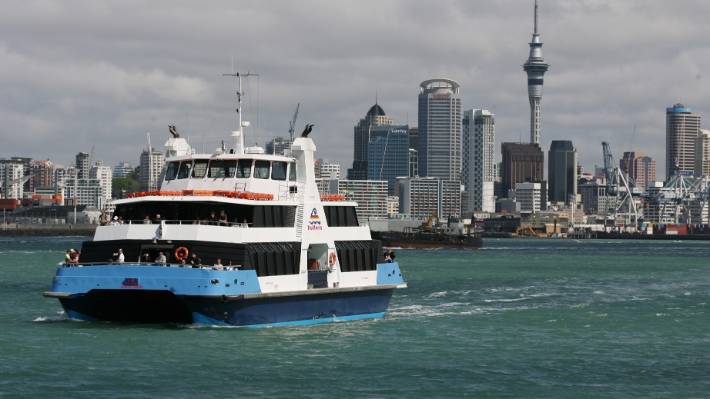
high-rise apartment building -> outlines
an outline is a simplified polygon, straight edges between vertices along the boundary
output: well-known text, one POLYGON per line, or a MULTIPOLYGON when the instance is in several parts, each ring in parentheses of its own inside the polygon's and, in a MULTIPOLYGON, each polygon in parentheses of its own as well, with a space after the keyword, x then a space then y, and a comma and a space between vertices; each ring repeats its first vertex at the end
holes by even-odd
POLYGON ((339 180, 341 177, 341 167, 339 163, 332 161, 321 159, 315 161, 316 164, 314 169, 316 178, 330 180, 339 180))
POLYGON ((123 161, 113 167, 113 177, 116 178, 124 178, 128 177, 133 174, 134 169, 130 163, 123 161))
POLYGON ((81 179, 88 179, 90 171, 90 154, 83 152, 79 152, 75 158, 75 167, 77 168, 78 178, 81 179))
POLYGON ((418 124, 419 142, 418 151, 420 176, 436 177, 445 180, 453 180, 460 181, 461 165, 461 127, 462 119, 461 100, 459 96, 459 84, 449 79, 431 79, 420 83, 420 93, 418 99, 418 124))
POLYGON ((645 192, 648 188, 650 184, 656 181, 656 162, 652 157, 640 155, 636 157, 633 162, 633 165, 630 176, 633 179, 635 187, 645 192))
POLYGON ((107 203, 104 197, 101 185, 99 180, 90 178, 82 179, 76 179, 72 176, 65 179, 64 190, 65 205, 74 205, 75 201, 77 206, 83 205, 98 209, 104 209, 107 203))
POLYGON ((139 182, 141 191, 155 191, 159 189, 162 172, 165 161, 163 153, 152 148, 144 150, 143 151, 140 156, 140 165, 139 182))
POLYGON ((2 187, 0 191, 3 199, 22 199, 24 194, 24 179, 25 175, 23 162, 19 160, 7 159, 0 159, 0 183, 2 183, 2 187))
POLYGON ((473 109, 464 112, 462 125, 463 129, 462 138, 462 181, 465 186, 466 193, 465 197, 467 203, 463 204, 464 210, 469 211, 495 212, 494 184, 496 177, 495 158, 495 123, 494 114, 487 110, 473 109))
POLYGON ((408 127, 405 125, 388 125, 371 128, 370 139, 368 146, 368 180, 386 180, 388 183, 388 191, 390 195, 394 195, 396 191, 396 181, 397 177, 409 176, 409 142, 408 127))
POLYGON ((577 154, 572 142, 565 140, 552 140, 548 155, 548 165, 549 199, 553 202, 563 202, 566 204, 575 203, 577 192, 577 154))
POLYGON ((388 125, 393 123, 391 118, 387 116, 381 106, 376 103, 368 111, 365 117, 358 122, 354 129, 354 149, 353 164, 352 168, 348 170, 348 180, 363 180, 367 179, 368 171, 367 159, 368 155, 368 146, 370 139, 370 134, 373 127, 388 125))
POLYGON ((37 188, 49 188, 53 187, 54 168, 53 163, 49 160, 32 160, 30 163, 31 173, 30 186, 30 190, 33 191, 37 188))
POLYGON ((103 162, 97 161, 90 171, 90 178, 98 180, 101 188, 102 205, 107 205, 111 201, 112 195, 112 181, 113 175, 112 168, 108 166, 103 165, 103 162))
POLYGON ((695 177, 710 176, 710 130, 700 129, 696 142, 695 153, 695 177))
POLYGON ((542 48, 543 44, 538 33, 538 8, 537 1, 535 1, 534 10, 534 28, 531 42, 529 44, 530 47, 529 56, 523 67, 527 75, 527 82, 530 107, 530 143, 536 144, 540 144, 542 118, 541 111, 541 103, 543 84, 543 79, 545 72, 549 69, 549 64, 545 63, 542 53, 542 48))
POLYGON ((518 143, 503 143, 501 147, 502 156, 501 169, 502 180, 501 187, 501 194, 506 196, 509 191, 514 189, 516 183, 531 182, 542 182, 544 179, 544 154, 538 144, 518 143))
POLYGON ((541 183, 524 182, 526 183, 516 183, 514 191, 515 195, 515 200, 519 205, 521 213, 535 213, 541 211, 542 187, 541 183))
POLYGON ((679 103, 666 109, 666 180, 676 174, 692 175, 695 171, 695 148, 701 121, 700 115, 694 114, 691 109, 679 103))

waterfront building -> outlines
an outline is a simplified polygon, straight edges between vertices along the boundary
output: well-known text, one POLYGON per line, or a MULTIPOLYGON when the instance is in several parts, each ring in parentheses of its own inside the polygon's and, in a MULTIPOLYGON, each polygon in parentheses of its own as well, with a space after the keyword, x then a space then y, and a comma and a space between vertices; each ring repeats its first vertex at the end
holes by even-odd
POLYGON ((338 181, 339 194, 344 195, 347 201, 354 201, 358 204, 356 211, 358 218, 361 222, 367 221, 369 219, 381 219, 387 217, 387 182, 383 180, 342 180, 338 181))
POLYGON ((710 130, 700 129, 697 137, 695 149, 695 171, 695 177, 710 176, 710 130))
POLYGON ((315 174, 317 179, 338 180, 341 178, 341 167, 339 163, 332 161, 321 159, 315 160, 315 174))
POLYGON ((405 125, 385 125, 371 128, 370 139, 368 146, 368 155, 367 160, 369 180, 386 180, 388 183, 388 191, 389 195, 395 195, 395 190, 397 177, 408 176, 409 172, 409 144, 408 127, 405 125))
POLYGON ((90 178, 98 180, 101 188, 102 204, 104 205, 108 204, 111 200, 112 196, 112 181, 113 175, 112 168, 108 166, 104 165, 102 161, 97 161, 90 171, 90 178))
POLYGON ((54 164, 49 160, 32 160, 30 163, 31 172, 30 187, 31 192, 33 192, 38 188, 52 188, 53 186, 54 164))
POLYGON ((99 180, 90 178, 82 179, 83 178, 76 179, 72 176, 65 179, 64 189, 65 199, 65 204, 68 205, 73 206, 75 201, 77 206, 83 205, 88 207, 92 207, 98 209, 103 209, 107 204, 104 198, 101 185, 99 180))
POLYGON ((134 171, 134 169, 130 163, 123 161, 113 167, 113 178, 126 178, 132 175, 134 171))
POLYGON ((534 10, 534 28, 531 42, 529 44, 530 49, 528 58, 523 67, 527 75, 527 82, 530 107, 530 143, 536 144, 540 144, 542 118, 541 109, 541 104, 543 85, 543 79, 545 72, 549 69, 549 64, 545 63, 542 53, 542 48, 543 44, 538 31, 538 8, 537 1, 535 1, 534 10))
POLYGON ((700 115, 693 113, 691 109, 679 103, 678 103, 666 109, 666 180, 676 174, 691 175, 695 172, 695 148, 701 121, 700 115))
POLYGON ((399 204, 400 213, 406 214, 413 218, 427 218, 433 216, 445 220, 451 217, 460 217, 461 201, 461 183, 457 180, 447 180, 434 177, 399 177, 398 182, 399 204))
POLYGON ((571 200, 572 204, 576 202, 577 186, 577 154, 572 142, 565 140, 552 140, 548 154, 548 170, 549 192, 549 198, 551 202, 563 202, 569 205, 571 200))
POLYGON ((320 195, 327 195, 338 194, 339 190, 338 179, 316 178, 316 184, 318 191, 320 195))
POLYGON ((586 214, 596 214, 605 216, 610 212, 610 208, 613 208, 616 202, 616 197, 608 195, 607 186, 596 180, 592 180, 579 185, 579 191, 581 198, 583 209, 586 214))
POLYGON ((276 137, 266 143, 265 148, 265 153, 267 154, 280 155, 284 155, 286 151, 290 150, 291 142, 289 138, 281 137, 276 137))
POLYGON ((495 123, 494 114, 487 110, 472 109, 464 112, 462 124, 463 131, 462 136, 462 181, 465 186, 465 191, 463 209, 469 212, 495 212, 495 206, 494 183, 496 179, 496 165, 494 157, 495 145, 495 123))
POLYGON ((32 158, 28 157, 12 157, 9 159, 21 162, 23 166, 23 176, 28 178, 24 180, 23 187, 23 193, 27 194, 32 192, 32 180, 31 178, 32 174, 32 170, 31 166, 32 158))
POLYGON ((22 199, 24 194, 24 165, 21 160, 11 159, 0 159, 0 183, 2 184, 2 188, 0 191, 3 199, 22 199))
POLYGON ((164 154, 151 147, 150 149, 143 150, 140 156, 140 168, 139 175, 140 191, 157 191, 160 185, 162 172, 165 161, 164 154))
POLYGON ((418 140, 419 172, 421 176, 435 177, 445 180, 453 180, 460 181, 461 163, 461 127, 462 119, 461 100, 459 96, 459 83, 449 79, 431 79, 420 83, 420 93, 418 97, 418 140))
POLYGON ((538 144, 518 143, 503 143, 501 147, 502 156, 501 169, 502 180, 501 191, 505 196, 510 190, 514 190, 516 183, 531 182, 542 182, 544 179, 544 154, 538 144))
POLYGON ((515 183, 514 196, 516 202, 519 206, 519 211, 522 213, 535 213, 540 212, 541 208, 542 188, 542 184, 538 182, 533 183, 531 182, 526 182, 522 183, 515 183))
POLYGON ((348 180, 363 180, 367 179, 368 171, 367 159, 368 155, 368 146, 370 139, 370 132, 373 127, 389 125, 393 123, 392 119, 386 115, 380 104, 375 103, 368 111, 364 118, 360 120, 354 128, 354 149, 353 164, 352 168, 348 170, 348 180))
POLYGON ((63 188, 66 178, 69 177, 68 169, 60 165, 56 165, 54 169, 52 186, 56 189, 63 188))
POLYGON ((85 179, 89 178, 90 168, 90 155, 85 152, 79 152, 75 157, 75 167, 77 168, 78 178, 81 179, 85 179))
POLYGON ((656 161, 651 157, 641 155, 643 156, 638 156, 634 159, 631 176, 634 181, 635 186, 645 192, 649 184, 656 181, 656 161))

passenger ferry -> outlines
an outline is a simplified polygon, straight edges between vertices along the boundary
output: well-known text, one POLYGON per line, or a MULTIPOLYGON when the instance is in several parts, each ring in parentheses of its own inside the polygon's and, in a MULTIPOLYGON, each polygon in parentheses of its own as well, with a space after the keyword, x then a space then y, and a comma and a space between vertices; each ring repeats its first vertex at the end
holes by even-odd
POLYGON ((46 296, 58 299, 70 319, 158 323, 167 322, 196 324, 258 327, 300 325, 383 317, 394 290, 407 287, 398 264, 384 259, 381 242, 372 239, 368 226, 358 222, 355 203, 337 195, 321 196, 316 186, 314 168, 315 144, 309 135, 311 126, 293 141, 290 153, 283 155, 266 154, 260 147, 244 148, 244 129, 249 123, 241 121, 241 101, 238 101, 238 130, 231 134, 235 138, 234 149, 223 146, 211 154, 199 154, 171 127, 173 136, 166 141, 166 167, 159 191, 135 193, 128 198, 115 201, 114 222, 97 228, 92 241, 83 242, 79 263, 61 265, 46 296))

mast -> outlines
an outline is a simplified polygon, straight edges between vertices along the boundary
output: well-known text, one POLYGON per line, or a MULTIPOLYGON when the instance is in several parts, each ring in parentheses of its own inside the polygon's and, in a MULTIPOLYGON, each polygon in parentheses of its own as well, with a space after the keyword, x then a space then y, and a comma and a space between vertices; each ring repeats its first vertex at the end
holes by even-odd
POLYGON ((260 75, 248 72, 246 73, 236 72, 222 75, 236 78, 238 84, 238 88, 236 92, 237 102, 237 106, 236 110, 237 116, 238 130, 233 131, 231 136, 235 138, 235 153, 240 154, 244 154, 244 127, 249 127, 249 121, 242 121, 242 97, 244 93, 242 89, 242 77, 258 76, 260 75))

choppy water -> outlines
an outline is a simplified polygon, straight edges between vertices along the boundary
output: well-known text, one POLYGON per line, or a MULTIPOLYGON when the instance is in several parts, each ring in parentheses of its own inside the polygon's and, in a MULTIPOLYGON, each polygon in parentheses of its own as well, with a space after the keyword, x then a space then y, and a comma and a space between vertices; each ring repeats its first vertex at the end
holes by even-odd
POLYGON ((563 241, 559 240, 485 240, 486 248, 477 252, 445 251, 398 251, 398 258, 411 288, 396 293, 386 319, 299 328, 247 329, 144 326, 66 321, 57 302, 40 296, 47 289, 64 249, 79 246, 80 238, 0 238, 0 397, 34 396, 47 397, 208 397, 330 398, 334 397, 411 398, 458 397, 595 397, 673 398, 710 397, 710 242, 563 241))

